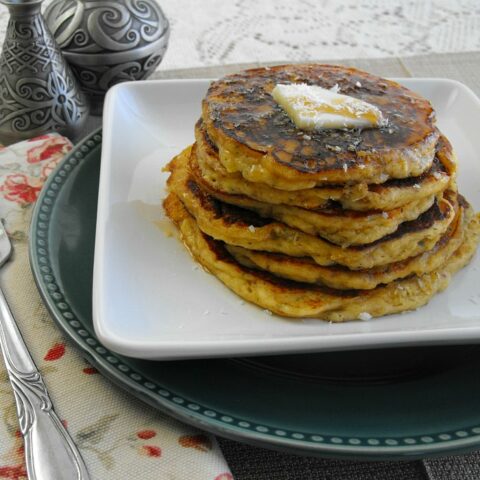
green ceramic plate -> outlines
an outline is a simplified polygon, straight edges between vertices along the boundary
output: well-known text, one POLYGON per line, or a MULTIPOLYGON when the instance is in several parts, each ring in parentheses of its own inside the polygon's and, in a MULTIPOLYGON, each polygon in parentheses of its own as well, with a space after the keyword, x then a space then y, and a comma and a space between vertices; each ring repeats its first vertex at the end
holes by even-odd
POLYGON ((399 349, 256 358, 165 362, 141 361, 120 356, 105 349, 97 340, 92 327, 91 304, 93 256, 101 142, 101 132, 96 132, 82 142, 62 163, 49 179, 37 203, 31 229, 31 265, 42 297, 59 326, 104 375, 142 400, 184 421, 223 436, 250 443, 297 453, 350 458, 376 459, 417 457, 467 451, 480 446, 480 348, 473 346, 399 349))

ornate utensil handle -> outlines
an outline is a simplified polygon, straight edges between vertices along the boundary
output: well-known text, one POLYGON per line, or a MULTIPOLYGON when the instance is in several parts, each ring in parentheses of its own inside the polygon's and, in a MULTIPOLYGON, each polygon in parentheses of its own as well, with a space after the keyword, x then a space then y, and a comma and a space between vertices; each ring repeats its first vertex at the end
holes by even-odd
POLYGON ((24 437, 27 472, 29 480, 88 480, 89 476, 82 458, 73 441, 55 413, 45 385, 28 351, 1 289, 0 290, 0 341, 7 372, 14 391, 21 433, 24 437))

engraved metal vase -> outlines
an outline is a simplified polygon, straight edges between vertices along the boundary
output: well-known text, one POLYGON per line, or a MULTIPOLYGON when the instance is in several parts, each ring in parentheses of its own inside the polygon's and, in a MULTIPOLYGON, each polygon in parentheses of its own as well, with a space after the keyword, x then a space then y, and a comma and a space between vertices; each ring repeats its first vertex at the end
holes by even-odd
POLYGON ((169 36, 169 23, 158 4, 155 0, 54 0, 45 11, 45 18, 63 53, 91 101, 93 113, 101 113, 105 93, 112 86, 120 82, 145 79, 153 72, 161 61, 167 48, 169 36))
POLYGON ((0 61, 0 143, 8 144, 52 131, 56 131, 73 139, 79 134, 89 113, 88 101, 62 55, 53 37, 49 31, 40 12, 42 0, 0 0, 11 12, 0 61))

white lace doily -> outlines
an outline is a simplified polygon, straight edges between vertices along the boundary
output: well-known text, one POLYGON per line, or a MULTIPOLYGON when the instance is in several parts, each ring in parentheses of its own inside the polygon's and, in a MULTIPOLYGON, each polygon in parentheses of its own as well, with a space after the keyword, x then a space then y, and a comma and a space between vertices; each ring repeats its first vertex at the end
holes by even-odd
MULTIPOLYGON (((474 0, 243 0, 158 0, 171 22, 172 32, 168 51, 160 68, 169 69, 233 63, 263 61, 297 61, 302 60, 406 56, 426 53, 455 52, 480 50, 480 0, 474 0)), ((2 42, 8 15, 7 8, 0 6, 0 38, 2 42)))

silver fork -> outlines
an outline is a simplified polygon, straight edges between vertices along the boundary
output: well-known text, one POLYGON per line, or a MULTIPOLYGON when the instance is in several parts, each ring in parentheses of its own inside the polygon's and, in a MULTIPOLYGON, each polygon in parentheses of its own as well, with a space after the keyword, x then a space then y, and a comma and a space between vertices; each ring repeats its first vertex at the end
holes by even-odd
MULTIPOLYGON (((73 441, 64 427, 54 410, 45 385, 41 376, 25 344, 3 293, 0 287, 0 344, 7 372, 14 392, 20 429, 24 439, 25 451, 25 458, 29 480, 88 480, 89 476, 83 460, 73 441)), ((2 222, 0 220, 0 268, 4 265, 10 257, 12 252, 11 244, 2 222)))

